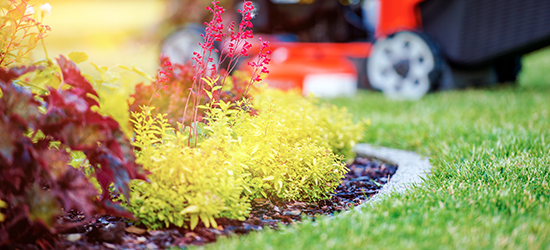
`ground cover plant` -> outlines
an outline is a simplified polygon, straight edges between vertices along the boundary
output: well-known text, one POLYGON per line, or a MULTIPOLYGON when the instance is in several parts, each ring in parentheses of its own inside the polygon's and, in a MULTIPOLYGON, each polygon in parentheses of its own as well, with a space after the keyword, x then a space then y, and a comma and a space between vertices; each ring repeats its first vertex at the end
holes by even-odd
POLYGON ((354 212, 339 215, 336 219, 318 219, 276 231, 256 233, 244 237, 221 240, 205 249, 457 249, 547 249, 550 245, 550 117, 550 84, 548 72, 550 65, 550 49, 526 56, 518 85, 485 89, 443 92, 427 96, 417 102, 397 102, 386 100, 380 93, 362 92, 353 98, 331 100, 335 104, 346 107, 356 118, 369 117, 373 126, 365 132, 364 142, 396 148, 412 150, 429 157, 433 166, 432 175, 427 178, 424 185, 413 188, 409 193, 393 196, 360 213, 354 212))

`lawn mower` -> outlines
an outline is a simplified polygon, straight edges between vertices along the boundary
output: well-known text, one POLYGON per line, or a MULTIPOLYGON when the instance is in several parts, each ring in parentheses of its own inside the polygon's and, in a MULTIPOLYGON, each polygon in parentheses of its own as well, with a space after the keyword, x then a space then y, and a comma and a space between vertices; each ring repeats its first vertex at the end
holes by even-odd
POLYGON ((311 93, 327 97, 354 94, 358 86, 380 90, 390 98, 403 99, 418 99, 431 91, 490 85, 515 81, 521 66, 520 56, 550 44, 550 1, 530 0, 519 1, 515 0, 254 0, 253 3, 258 11, 253 21, 255 32, 270 35, 273 59, 269 69, 270 73, 265 80, 271 86, 284 89, 299 88, 306 94, 311 93))
POLYGON ((514 82, 521 67, 520 57, 524 54, 541 48, 550 44, 550 1, 526 0, 522 1, 514 0, 393 0, 377 1, 371 0, 378 9, 379 16, 375 32, 376 40, 373 45, 366 67, 369 83, 391 97, 417 99, 432 90, 440 90, 509 82, 514 82))

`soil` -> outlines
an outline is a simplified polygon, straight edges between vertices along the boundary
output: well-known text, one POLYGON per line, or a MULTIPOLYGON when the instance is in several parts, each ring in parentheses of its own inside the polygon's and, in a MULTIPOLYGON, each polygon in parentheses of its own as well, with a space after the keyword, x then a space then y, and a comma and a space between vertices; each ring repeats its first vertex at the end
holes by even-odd
MULTIPOLYGON (((164 249, 172 247, 184 247, 188 245, 201 245, 216 241, 216 237, 223 237, 238 234, 246 234, 252 231, 258 231, 267 227, 275 229, 279 226, 293 224, 301 221, 304 216, 314 219, 319 216, 332 215, 363 203, 379 191, 382 186, 387 183, 396 171, 398 167, 375 159, 357 157, 352 164, 348 165, 349 171, 330 199, 314 202, 293 201, 289 202, 276 202, 265 199, 255 199, 251 202, 252 210, 248 219, 244 221, 233 220, 223 218, 217 220, 218 228, 207 228, 201 223, 193 230, 175 227, 162 230, 149 230, 134 225, 129 221, 123 218, 106 215, 97 215, 87 221, 81 213, 73 211, 58 219, 63 227, 56 243, 56 249, 164 249)), ((22 246, 14 246, 14 249, 24 249, 29 248, 22 246)))

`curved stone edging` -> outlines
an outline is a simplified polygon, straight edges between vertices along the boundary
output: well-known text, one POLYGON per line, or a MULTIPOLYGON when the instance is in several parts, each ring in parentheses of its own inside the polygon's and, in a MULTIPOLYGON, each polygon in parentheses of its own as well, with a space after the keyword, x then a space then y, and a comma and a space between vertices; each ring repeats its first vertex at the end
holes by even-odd
MULTIPOLYGON (((402 193, 409 189, 413 183, 421 183, 423 178, 425 178, 430 172, 432 167, 429 162, 429 159, 421 156, 413 152, 402 150, 383 147, 377 147, 367 144, 358 144, 354 150, 358 155, 369 156, 377 158, 398 165, 397 171, 393 176, 388 183, 384 185, 380 191, 369 200, 366 204, 371 204, 379 201, 392 193, 402 193)), ((361 206, 356 207, 360 208, 361 206)))

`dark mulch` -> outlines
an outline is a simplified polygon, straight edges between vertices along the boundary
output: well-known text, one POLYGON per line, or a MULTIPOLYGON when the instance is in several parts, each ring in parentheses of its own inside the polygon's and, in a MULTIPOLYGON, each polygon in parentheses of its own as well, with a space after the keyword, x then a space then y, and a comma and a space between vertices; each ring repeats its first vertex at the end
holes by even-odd
POLYGON ((367 199, 377 193, 383 185, 387 183, 396 171, 398 166, 385 163, 374 159, 357 157, 352 164, 347 166, 350 170, 330 199, 314 202, 303 202, 299 201, 285 202, 277 202, 264 199, 256 199, 252 201, 252 210, 249 218, 245 221, 239 221, 222 218, 216 220, 218 228, 206 228, 201 223, 193 230, 182 228, 174 228, 150 231, 136 226, 124 219, 111 216, 96 216, 84 225, 74 226, 78 222, 82 222, 86 220, 83 215, 73 211, 67 215, 60 218, 62 225, 66 225, 57 242, 57 249, 163 249, 176 246, 181 247, 189 245, 201 245, 216 241, 216 237, 238 234, 244 234, 267 227, 276 229, 280 224, 287 225, 301 221, 303 216, 314 218, 323 215, 330 215, 364 203, 367 199))

